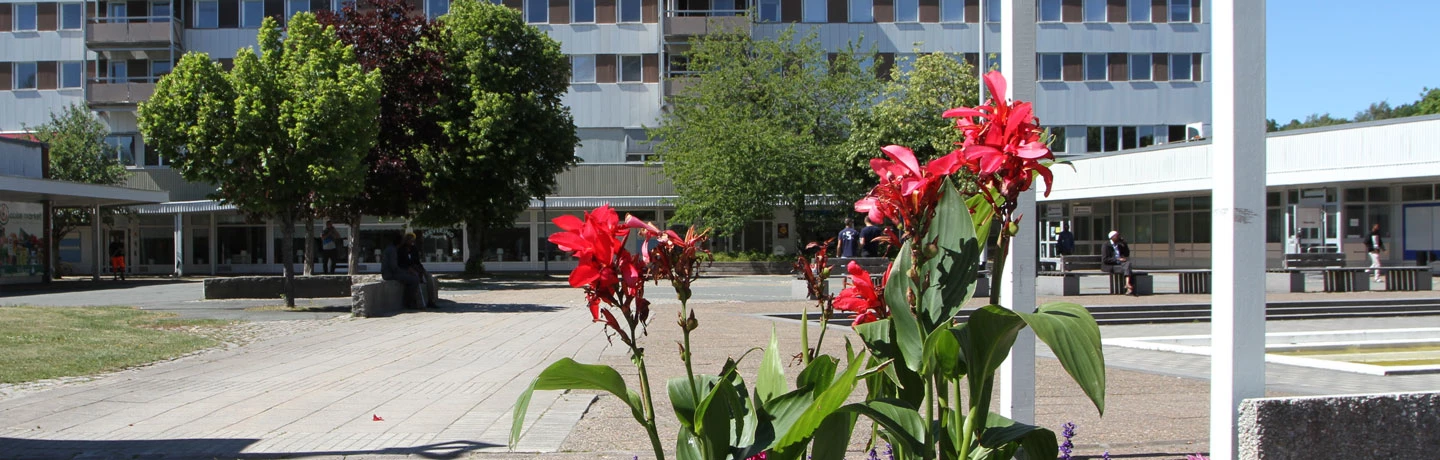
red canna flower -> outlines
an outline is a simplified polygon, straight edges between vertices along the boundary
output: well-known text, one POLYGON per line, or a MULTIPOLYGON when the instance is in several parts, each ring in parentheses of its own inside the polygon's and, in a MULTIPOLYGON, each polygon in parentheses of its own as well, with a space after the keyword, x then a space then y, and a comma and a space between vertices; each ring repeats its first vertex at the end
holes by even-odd
POLYGON ((945 176, 952 174, 961 167, 961 154, 957 151, 933 160, 922 167, 916 159, 911 149, 896 144, 881 148, 890 159, 875 158, 871 160, 871 165, 881 182, 875 186, 868 195, 855 204, 855 211, 867 213, 870 220, 879 223, 888 220, 902 227, 904 231, 923 234, 923 230, 915 227, 928 222, 939 199, 939 190, 945 176))
POLYGON ((847 266, 849 286, 841 291, 836 297, 833 304, 835 309, 853 312, 856 316, 852 326, 871 322, 888 317, 888 309, 880 295, 884 280, 879 288, 872 283, 870 273, 862 268, 852 260, 847 266))
POLYGON ((1034 176, 1038 174, 1045 181, 1047 197, 1052 186, 1052 173, 1042 160, 1054 160, 1054 155, 1040 137, 1042 133, 1030 103, 1017 101, 1004 102, 1006 82, 1002 74, 992 70, 984 76, 985 83, 992 96, 988 104, 972 108, 962 107, 948 110, 942 116, 949 118, 957 118, 956 127, 965 133, 965 138, 960 147, 951 154, 963 154, 964 167, 978 174, 978 184, 982 189, 998 191, 1007 203, 1013 203, 1018 195, 1032 186, 1034 176))
POLYGON ((649 320, 649 302, 643 298, 647 267, 643 256, 630 254, 624 247, 631 228, 642 228, 646 225, 629 215, 622 225, 614 210, 607 205, 603 205, 584 215, 583 219, 567 215, 554 218, 553 222, 564 231, 553 234, 547 239, 563 250, 569 252, 580 260, 568 279, 571 286, 585 288, 588 306, 594 321, 602 322, 628 345, 634 346, 634 338, 637 326, 649 320), (619 319, 612 312, 612 308, 622 312, 619 319), (623 327, 620 318, 625 320, 623 327))

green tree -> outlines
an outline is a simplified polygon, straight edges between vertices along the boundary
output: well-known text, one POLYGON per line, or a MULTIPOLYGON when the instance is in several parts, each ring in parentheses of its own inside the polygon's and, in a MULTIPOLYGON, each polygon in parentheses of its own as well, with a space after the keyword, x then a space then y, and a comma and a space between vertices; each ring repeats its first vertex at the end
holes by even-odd
MULTIPOLYGON (((72 104, 59 111, 50 113, 50 121, 29 131, 36 139, 49 145, 50 178, 55 180, 104 185, 119 185, 124 183, 128 174, 123 166, 117 160, 115 147, 104 143, 109 131, 89 110, 78 104, 72 104)), ((92 222, 93 210, 81 208, 55 208, 53 216, 53 226, 49 239, 51 255, 57 252, 59 241, 72 231, 92 222)), ((101 220, 112 225, 117 208, 101 208, 101 220)))
POLYGON ((282 30, 273 18, 266 18, 258 32, 259 54, 248 48, 237 53, 233 70, 225 72, 204 53, 188 52, 173 72, 158 83, 153 97, 140 105, 140 127, 147 140, 188 180, 216 183, 215 197, 250 214, 277 219, 282 227, 282 258, 287 306, 293 306, 294 225, 311 207, 332 204, 357 194, 363 185, 365 155, 375 142, 379 92, 379 74, 361 70, 350 47, 337 40, 333 28, 321 28, 311 13, 301 13, 292 17, 282 42, 282 30))
POLYGON ((1440 113, 1440 88, 1427 88, 1423 89, 1419 100, 1413 104, 1413 112, 1404 116, 1417 115, 1427 115, 1440 113))
POLYGON ((559 44, 537 28, 527 25, 516 10, 487 2, 464 0, 454 2, 442 21, 438 39, 449 80, 459 89, 443 95, 436 105, 445 143, 443 148, 426 148, 417 154, 430 197, 416 215, 416 222, 425 225, 449 225, 463 221, 469 229, 471 256, 466 265, 468 273, 484 270, 480 262, 485 231, 510 227, 519 213, 527 209, 531 198, 550 195, 556 186, 556 176, 577 162, 574 151, 579 141, 569 108, 560 100, 569 89, 570 65, 559 44))
POLYGON ((867 193, 878 181, 869 164, 870 159, 884 157, 880 149, 887 145, 897 144, 910 147, 921 162, 946 154, 958 147, 954 144, 963 140, 963 134, 955 128, 955 120, 942 118, 943 111, 957 107, 972 107, 977 105, 979 83, 975 69, 961 60, 962 56, 943 53, 920 54, 908 71, 899 65, 892 69, 890 81, 885 83, 882 95, 874 105, 863 107, 855 117, 855 126, 845 146, 845 160, 847 167, 842 176, 847 187, 840 196, 852 202, 867 193))
POLYGON ((690 86, 674 99, 673 107, 649 135, 677 192, 676 221, 702 222, 722 235, 736 235, 747 222, 772 218, 776 206, 788 208, 797 217, 796 237, 804 235, 810 225, 806 211, 815 207, 806 197, 828 197, 833 211, 848 208, 852 197, 839 195, 847 189, 840 179, 847 165, 843 160, 844 144, 852 129, 851 115, 871 102, 880 84, 865 64, 873 62, 873 53, 859 53, 853 45, 830 60, 813 33, 799 40, 789 29, 773 40, 758 40, 745 33, 723 32, 695 38, 688 54, 689 69, 698 73, 690 86))
POLYGON ((1288 123, 1279 127, 1279 131, 1311 128, 1344 124, 1350 123, 1350 120, 1343 118, 1334 118, 1328 113, 1323 114, 1311 114, 1303 121, 1297 119, 1293 119, 1288 123))

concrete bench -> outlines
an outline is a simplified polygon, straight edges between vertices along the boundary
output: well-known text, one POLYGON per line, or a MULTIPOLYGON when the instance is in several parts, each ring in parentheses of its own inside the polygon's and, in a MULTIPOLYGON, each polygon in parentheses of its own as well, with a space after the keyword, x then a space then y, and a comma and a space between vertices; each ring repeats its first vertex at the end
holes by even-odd
POLYGON ((1285 254, 1284 263, 1284 268, 1306 268, 1329 267, 1344 267, 1347 259, 1343 253, 1296 253, 1294 254, 1285 254))
POLYGON ((1178 291, 1182 294, 1207 294, 1211 292, 1211 270, 1207 269, 1160 269, 1158 270, 1145 270, 1145 274, 1175 274, 1178 278, 1178 291))
MULTIPOLYGON (((398 313, 405 308, 405 287, 403 282, 391 280, 375 279, 357 283, 351 286, 352 296, 352 316, 359 317, 372 317, 391 316, 398 313)), ((429 305, 435 305, 438 300, 438 285, 432 276, 427 275, 427 282, 422 284, 422 293, 427 297, 429 305)))
MULTIPOLYGON (((1429 291, 1433 289, 1433 278, 1428 267, 1379 267, 1380 272, 1385 277, 1383 291, 1429 291)), ((1324 292, 1355 292, 1372 290, 1370 268, 1362 267, 1321 268, 1324 284, 1324 292)), ((1303 292, 1303 277, 1299 281, 1298 291, 1295 273, 1314 270, 1291 270, 1291 292, 1303 292)))
MULTIPOLYGON (((1125 293, 1125 276, 1121 274, 1114 274, 1100 271, 1090 272, 1083 272, 1069 271, 1060 273, 1063 278, 1062 296, 1080 296, 1080 278, 1088 276, 1109 276, 1109 290, 1111 295, 1121 295, 1125 293)), ((1134 271, 1135 292, 1141 295, 1153 295, 1153 279, 1148 272, 1134 271)))
POLYGON ((1058 268, 1060 272, 1067 272, 1083 270, 1100 270, 1103 262, 1101 255, 1064 255, 1061 256, 1058 268))
MULTIPOLYGON (((203 283, 204 299, 271 299, 280 298, 283 294, 283 276, 238 276, 236 277, 212 278, 205 279, 203 283)), ((317 298, 348 297, 352 295, 351 287, 355 280, 346 275, 294 276, 294 294, 296 298, 317 298)))
POLYGON ((1440 445, 1440 432, 1434 429, 1440 422, 1440 392, 1246 399, 1241 403, 1237 428, 1239 459, 1309 459, 1347 457, 1353 453, 1356 457, 1386 459, 1430 459, 1436 457, 1435 446, 1440 445))

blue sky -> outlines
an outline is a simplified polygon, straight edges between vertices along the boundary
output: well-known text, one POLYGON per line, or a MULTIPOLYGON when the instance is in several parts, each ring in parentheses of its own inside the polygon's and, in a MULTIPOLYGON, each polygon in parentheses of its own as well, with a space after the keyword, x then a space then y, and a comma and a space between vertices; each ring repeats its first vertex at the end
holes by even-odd
POLYGON ((1267 8, 1267 116, 1282 123, 1314 113, 1329 113, 1333 116, 1350 118, 1373 102, 1388 101, 1392 106, 1416 101, 1423 87, 1440 87, 1440 22, 1440 2, 1432 0, 1268 0, 1267 8))

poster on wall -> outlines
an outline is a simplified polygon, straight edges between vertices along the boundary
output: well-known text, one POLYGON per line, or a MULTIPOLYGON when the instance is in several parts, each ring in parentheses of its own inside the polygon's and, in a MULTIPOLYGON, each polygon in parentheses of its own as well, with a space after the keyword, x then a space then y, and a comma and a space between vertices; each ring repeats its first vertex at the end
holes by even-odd
POLYGON ((8 202, 0 201, 0 278, 33 277, 43 274, 43 261, 41 255, 43 248, 43 205, 36 203, 8 202))

